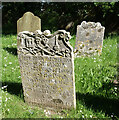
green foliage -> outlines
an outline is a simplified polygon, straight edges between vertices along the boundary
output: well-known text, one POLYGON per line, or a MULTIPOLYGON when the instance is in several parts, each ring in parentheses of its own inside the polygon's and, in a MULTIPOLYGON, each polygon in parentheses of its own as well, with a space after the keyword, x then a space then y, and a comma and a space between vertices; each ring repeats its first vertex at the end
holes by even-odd
MULTIPOLYGON (((25 103, 24 103, 22 86, 21 81, 20 69, 18 61, 17 52, 17 44, 16 35, 12 35, 4 36, 3 34, 2 41, 2 94, 2 109, 3 117, 6 118, 52 118, 105 118, 110 118, 112 117, 119 118, 118 109, 119 103, 118 88, 113 85, 113 81, 116 79, 117 61, 117 42, 118 36, 112 37, 114 38, 109 37, 104 40, 102 52, 101 56, 97 56, 76 58, 74 62, 75 62, 75 74, 76 96, 76 106, 77 104, 76 110, 63 110, 60 114, 55 111, 53 114, 47 115, 46 114, 46 110, 36 107, 32 107, 25 103)), ((74 48, 75 41, 75 37, 74 35, 70 41, 71 44, 74 48)))
MULTIPOLYGON (((113 38, 113 42, 112 39, 108 38, 109 39, 105 39, 104 42, 102 51, 103 51, 101 56, 84 57, 80 58, 76 58, 75 60, 75 77, 77 81, 76 80, 76 85, 77 89, 81 91, 82 93, 86 93, 90 92, 91 93, 95 93, 96 95, 100 94, 100 91, 102 91, 101 95, 104 95, 105 97, 109 96, 113 94, 112 92, 113 92, 111 88, 103 89, 103 88, 105 84, 110 84, 111 86, 111 79, 112 81, 117 78, 113 77, 116 75, 116 71, 117 71, 116 67, 117 63, 117 51, 116 53, 117 47, 117 39, 113 38), (76 71, 80 71, 79 73, 77 72, 76 71), (84 90, 81 89, 84 88, 84 90), (103 93, 105 94, 102 94, 103 93)), ((116 95, 118 94, 116 93, 115 93, 116 95)))
POLYGON ((119 9, 119 2, 58 2, 42 3, 38 2, 38 3, 33 2, 35 3, 28 2, 30 3, 24 2, 11 2, 8 3, 3 3, 2 13, 3 29, 3 33, 16 33, 17 21, 20 17, 22 17, 25 12, 30 11, 34 13, 36 15, 41 18, 42 24, 42 30, 48 29, 52 31, 54 31, 60 29, 66 29, 66 27, 68 24, 72 22, 73 23, 67 30, 71 32, 71 34, 75 34, 77 25, 81 23, 81 22, 85 20, 86 21, 99 22, 104 26, 106 27, 106 33, 116 32, 118 33, 119 9))

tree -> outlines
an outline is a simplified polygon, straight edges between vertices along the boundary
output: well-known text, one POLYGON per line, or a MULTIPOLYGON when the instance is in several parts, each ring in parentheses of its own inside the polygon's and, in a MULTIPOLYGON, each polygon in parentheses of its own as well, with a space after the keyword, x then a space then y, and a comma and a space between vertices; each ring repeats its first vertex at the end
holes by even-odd
POLYGON ((22 17, 25 12, 30 11, 34 13, 37 16, 41 18, 42 27, 42 31, 46 29, 48 29, 52 31, 54 31, 58 29, 65 29, 71 32, 71 34, 75 34, 77 25, 81 23, 81 22, 85 20, 86 21, 99 22, 104 26, 106 27, 106 31, 107 33, 114 32, 118 32, 119 20, 119 2, 75 2, 56 2, 46 3, 48 2, 43 3, 37 2, 38 3, 22 2, 18 3, 18 2, 10 3, 3 3, 3 15, 2 19, 3 23, 3 33, 7 32, 9 33, 13 32, 16 33, 16 26, 17 20, 21 17, 22 17))

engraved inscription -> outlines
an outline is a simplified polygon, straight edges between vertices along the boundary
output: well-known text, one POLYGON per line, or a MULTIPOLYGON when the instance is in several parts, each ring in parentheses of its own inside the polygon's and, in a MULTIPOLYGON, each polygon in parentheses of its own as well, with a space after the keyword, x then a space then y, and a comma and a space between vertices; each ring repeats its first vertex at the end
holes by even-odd
POLYGON ((25 99, 26 102, 38 105, 42 105, 46 107, 64 108, 68 108, 68 109, 76 107, 75 90, 74 72, 73 53, 73 49, 70 45, 68 41, 71 38, 69 33, 63 30, 56 31, 53 35, 47 30, 43 32, 42 32, 38 30, 34 32, 35 33, 25 31, 18 34, 18 40, 20 44, 19 43, 18 50, 18 56, 20 65, 22 82, 23 86, 24 93, 25 99))

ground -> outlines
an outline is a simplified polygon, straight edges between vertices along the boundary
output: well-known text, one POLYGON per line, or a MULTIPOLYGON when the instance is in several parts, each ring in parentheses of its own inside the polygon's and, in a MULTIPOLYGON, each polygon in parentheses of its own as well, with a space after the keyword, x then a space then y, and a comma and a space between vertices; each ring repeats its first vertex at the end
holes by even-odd
MULTIPOLYGON (((29 106, 28 104, 24 102, 22 86, 21 82, 20 69, 18 61, 17 50, 17 36, 15 35, 6 35, 8 36, 3 35, 2 40, 2 87, 1 91, 2 95, 2 108, 2 117, 5 118, 52 118, 103 118, 119 118, 118 110, 119 106, 118 86, 116 86, 112 83, 117 79, 117 42, 118 36, 109 37, 105 38, 103 43, 102 54, 98 56, 75 58, 74 62, 75 68, 75 75, 76 97, 76 110, 64 110, 59 113, 56 110, 52 111, 41 108, 29 106)), ((70 41, 71 44, 74 48, 75 40, 75 36, 73 36, 73 37, 70 41)))

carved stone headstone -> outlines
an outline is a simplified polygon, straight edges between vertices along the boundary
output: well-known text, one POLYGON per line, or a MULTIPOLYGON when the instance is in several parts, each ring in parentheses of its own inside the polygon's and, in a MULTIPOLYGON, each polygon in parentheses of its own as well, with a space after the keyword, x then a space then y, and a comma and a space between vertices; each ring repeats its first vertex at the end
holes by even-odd
POLYGON ((93 22, 88 22, 84 21, 81 23, 82 24, 77 26, 77 30, 76 39, 75 48, 74 52, 76 57, 85 56, 89 56, 98 54, 99 55, 101 54, 102 50, 103 41, 104 33, 105 28, 101 26, 101 25, 98 21, 97 23, 93 22))
POLYGON ((17 33, 24 31, 28 31, 33 32, 37 30, 41 30, 41 19, 39 17, 35 16, 34 15, 34 14, 30 12, 26 12, 23 16, 23 17, 20 18, 17 22, 17 33))
POLYGON ((38 30, 34 32, 23 31, 25 32, 20 32, 18 35, 18 56, 20 65, 22 82, 24 93, 25 100, 27 103, 34 104, 40 106, 47 107, 51 107, 59 109, 63 109, 64 108, 68 109, 75 108, 76 106, 75 89, 74 68, 73 53, 73 49, 70 45, 68 40, 71 38, 70 33, 65 31, 66 30, 59 30, 54 33, 55 34, 50 34, 50 30, 44 30, 46 31, 42 32, 38 30))

